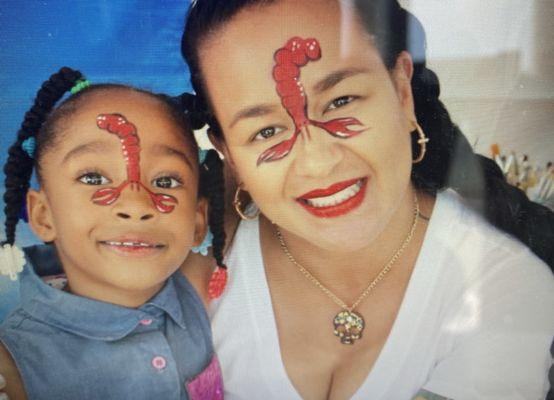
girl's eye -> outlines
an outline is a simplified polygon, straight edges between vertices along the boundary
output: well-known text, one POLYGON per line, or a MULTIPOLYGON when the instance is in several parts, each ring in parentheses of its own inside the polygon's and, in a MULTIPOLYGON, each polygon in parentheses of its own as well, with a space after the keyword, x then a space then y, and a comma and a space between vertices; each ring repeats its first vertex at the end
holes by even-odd
POLYGON ((328 105, 327 110, 331 110, 340 108, 350 103, 355 100, 355 96, 343 96, 330 101, 332 102, 328 105))
POLYGON ((271 127, 267 127, 262 129, 256 133, 253 139, 254 140, 264 140, 272 138, 274 136, 284 130, 282 129, 284 128, 280 128, 272 126, 271 127))
POLYGON ((105 177, 98 173, 94 172, 89 172, 91 173, 86 173, 82 175, 78 178, 79 181, 87 185, 104 185, 110 183, 110 181, 105 177))
POLYGON ((178 179, 174 177, 167 176, 164 176, 157 178, 152 181, 152 186, 155 187, 165 189, 175 188, 181 186, 182 182, 178 179))

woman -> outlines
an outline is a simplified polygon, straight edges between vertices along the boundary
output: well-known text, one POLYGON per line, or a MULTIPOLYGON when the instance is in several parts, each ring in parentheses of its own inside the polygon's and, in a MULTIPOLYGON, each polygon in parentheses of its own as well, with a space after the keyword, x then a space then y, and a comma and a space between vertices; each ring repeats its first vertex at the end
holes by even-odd
MULTIPOLYGON (((539 398, 546 393, 549 346, 554 328, 554 282, 548 267, 528 250, 552 264, 553 214, 527 200, 521 192, 507 185, 493 162, 474 154, 438 99, 439 83, 422 59, 415 65, 410 54, 424 55, 424 34, 418 22, 394 1, 259 1, 199 0, 191 7, 182 41, 182 50, 214 144, 223 152, 238 183, 236 209, 245 218, 253 217, 240 198, 247 191, 261 211, 260 218, 240 223, 227 257, 230 274, 227 291, 211 307, 215 345, 222 363, 227 398, 331 399, 484 398, 539 398), (412 36, 407 47, 408 25, 412 36)), ((183 270, 202 287, 206 284, 191 262, 183 270)))

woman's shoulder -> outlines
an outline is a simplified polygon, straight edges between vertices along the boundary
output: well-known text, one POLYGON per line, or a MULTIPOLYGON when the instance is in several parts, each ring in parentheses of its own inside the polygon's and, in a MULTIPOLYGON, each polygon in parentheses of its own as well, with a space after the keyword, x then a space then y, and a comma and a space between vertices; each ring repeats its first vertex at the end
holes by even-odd
POLYGON ((3 375, 6 381, 6 388, 4 390, 11 400, 22 400, 26 399, 25 391, 22 380, 17 367, 11 355, 0 340, 0 375, 3 375))
POLYGON ((491 224, 479 213, 474 209, 484 205, 475 204, 470 207, 466 200, 452 190, 445 190, 438 195, 436 207, 431 218, 434 238, 452 253, 457 254, 458 258, 465 260, 467 264, 477 264, 484 262, 489 265, 497 264, 530 265, 550 273, 548 266, 533 254, 531 250, 515 237, 497 228, 491 224))
POLYGON ((491 225, 480 215, 466 204, 462 198, 453 191, 449 190, 439 194, 433 212, 421 257, 421 266, 433 270, 439 277, 439 287, 448 287, 448 295, 456 303, 476 292, 482 300, 487 299, 496 302, 501 298, 525 299, 527 303, 537 298, 552 300, 554 296, 554 276, 548 266, 527 247, 517 239, 491 225))

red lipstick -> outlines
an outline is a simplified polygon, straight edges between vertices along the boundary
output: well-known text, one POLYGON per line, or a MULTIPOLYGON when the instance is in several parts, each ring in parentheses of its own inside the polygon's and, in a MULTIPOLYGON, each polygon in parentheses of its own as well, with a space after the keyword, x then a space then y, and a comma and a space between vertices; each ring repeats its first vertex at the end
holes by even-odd
POLYGON ((323 189, 315 189, 300 196, 295 200, 313 215, 323 218, 328 218, 337 217, 348 213, 359 206, 362 202, 365 196, 368 177, 363 177, 337 183, 323 189), (315 202, 309 200, 332 196, 350 187, 354 187, 350 197, 346 193, 347 198, 335 204, 324 206, 314 204, 315 202))

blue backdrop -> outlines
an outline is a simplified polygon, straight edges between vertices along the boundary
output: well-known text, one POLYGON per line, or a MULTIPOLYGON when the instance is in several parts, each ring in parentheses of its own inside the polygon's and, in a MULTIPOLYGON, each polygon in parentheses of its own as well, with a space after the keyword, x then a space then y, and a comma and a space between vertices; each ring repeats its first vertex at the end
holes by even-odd
MULTIPOLYGON (((127 83, 147 89, 174 95, 190 90, 188 69, 180 57, 180 39, 189 0, 120 0, 114 1, 98 0, 94 1, 76 0, 71 1, 1 0, 0 5, 0 116, 0 164, 4 164, 8 147, 14 138, 26 110, 31 106, 35 95, 42 82, 63 65, 81 70, 92 82, 114 82, 127 83)), ((6 278, 0 276, 0 321, 17 300, 17 287, 6 278)), ((16 237, 19 246, 37 242, 25 225, 21 223, 16 237)), ((3 227, 4 220, 2 212, 1 222, 3 227)))

